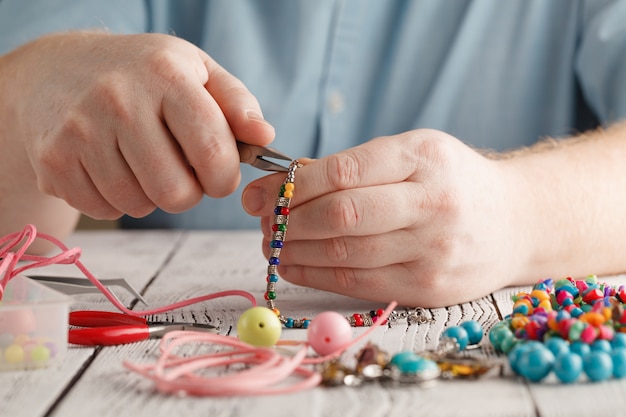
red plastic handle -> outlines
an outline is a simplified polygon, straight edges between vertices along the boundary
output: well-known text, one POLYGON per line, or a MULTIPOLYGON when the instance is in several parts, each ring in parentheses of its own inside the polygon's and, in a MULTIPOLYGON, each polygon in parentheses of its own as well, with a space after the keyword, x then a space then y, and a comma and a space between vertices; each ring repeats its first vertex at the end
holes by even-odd
POLYGON ((88 327, 107 327, 117 325, 146 325, 147 321, 146 318, 133 316, 127 314, 103 311, 90 311, 78 311, 70 312, 69 317, 69 324, 73 326, 88 327))
POLYGON ((92 328, 70 329, 68 333, 68 339, 69 343, 80 345, 95 346, 100 345, 107 346, 123 344, 145 340, 150 337, 149 327, 146 325, 122 325, 118 326, 100 327, 92 328))

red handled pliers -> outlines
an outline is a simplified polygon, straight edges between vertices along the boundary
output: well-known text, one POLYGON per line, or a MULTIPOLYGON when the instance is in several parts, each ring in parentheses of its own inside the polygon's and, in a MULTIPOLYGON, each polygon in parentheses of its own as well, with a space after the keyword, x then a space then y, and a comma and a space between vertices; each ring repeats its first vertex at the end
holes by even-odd
POLYGON ((101 311, 74 311, 69 314, 69 325, 81 328, 70 328, 68 335, 68 341, 72 344, 91 346, 107 345, 105 346, 124 344, 145 340, 151 338, 158 338, 171 331, 178 330, 196 330, 217 333, 217 327, 207 324, 171 322, 153 322, 146 319, 121 313, 101 311))

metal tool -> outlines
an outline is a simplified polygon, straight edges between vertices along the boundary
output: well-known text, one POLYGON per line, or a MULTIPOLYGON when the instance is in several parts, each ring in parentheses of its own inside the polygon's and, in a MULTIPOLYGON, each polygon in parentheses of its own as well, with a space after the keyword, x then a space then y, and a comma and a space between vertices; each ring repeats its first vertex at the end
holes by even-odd
POLYGON ((207 324, 177 322, 149 321, 144 318, 121 313, 102 311, 74 311, 69 314, 69 325, 78 327, 70 328, 68 335, 69 343, 88 346, 107 346, 131 343, 153 338, 159 338, 171 331, 180 330, 193 330, 217 333, 217 327, 207 324))
POLYGON ((288 168, 284 166, 266 159, 266 158, 270 158, 288 161, 292 161, 292 158, 278 151, 268 147, 247 144, 242 142, 237 142, 237 145, 241 162, 251 165, 256 168, 266 171, 283 172, 288 172, 288 168))
MULTIPOLYGON (((89 279, 80 277, 49 276, 47 275, 29 275, 28 278, 35 280, 53 289, 68 295, 91 293, 100 293, 100 291, 89 279)), ((125 289, 145 305, 148 304, 138 291, 124 278, 112 278, 110 279, 98 279, 105 287, 118 286, 125 289)))

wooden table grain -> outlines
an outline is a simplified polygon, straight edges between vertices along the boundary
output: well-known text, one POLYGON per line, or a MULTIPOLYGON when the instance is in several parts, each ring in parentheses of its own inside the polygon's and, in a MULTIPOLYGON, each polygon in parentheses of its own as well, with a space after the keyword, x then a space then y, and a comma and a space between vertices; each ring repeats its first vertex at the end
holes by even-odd
MULTIPOLYGON (((153 362, 158 351, 158 340, 146 341, 122 346, 90 348, 72 346, 61 364, 39 370, 0 372, 0 417, 131 416, 135 417, 184 416, 326 417, 401 416, 495 416, 528 417, 626 416, 626 380, 612 380, 600 383, 581 382, 573 385, 559 385, 553 377, 542 384, 532 384, 513 377, 508 369, 492 372, 478 380, 442 380, 427 389, 414 386, 392 387, 370 384, 359 387, 319 387, 293 394, 226 398, 201 398, 162 395, 156 392, 151 382, 127 370, 122 364, 125 360, 138 363, 153 362)), ((100 278, 124 277, 143 292, 151 307, 178 301, 185 298, 227 289, 244 289, 253 293, 261 300, 265 285, 266 262, 260 250, 261 234, 256 231, 219 232, 215 231, 77 231, 67 242, 68 246, 82 248, 82 262, 100 278)), ((423 324, 400 323, 394 326, 377 328, 369 339, 388 352, 433 349, 446 327, 471 319, 480 321, 487 330, 512 310, 511 294, 527 287, 507 288, 472 302, 445 308, 425 310, 430 321, 423 324)), ((293 286, 281 280, 278 287, 280 309, 295 316, 313 316, 321 311, 334 310, 346 315, 386 306, 293 286)), ((245 299, 231 297, 207 302, 167 314, 166 319, 189 320, 218 325, 222 334, 234 335, 237 318, 250 305, 245 299)), ((72 308, 114 309, 101 295, 80 295, 72 308)), ((43 273, 81 275, 73 266, 50 266, 37 271, 43 273)), ((283 338, 302 340, 306 337, 306 331, 293 329, 283 332, 283 338)), ((626 282, 626 276, 601 278, 613 283, 626 282)), ((128 295, 121 299, 129 305, 133 300, 128 295)), ((364 329, 354 329, 355 337, 364 329)))

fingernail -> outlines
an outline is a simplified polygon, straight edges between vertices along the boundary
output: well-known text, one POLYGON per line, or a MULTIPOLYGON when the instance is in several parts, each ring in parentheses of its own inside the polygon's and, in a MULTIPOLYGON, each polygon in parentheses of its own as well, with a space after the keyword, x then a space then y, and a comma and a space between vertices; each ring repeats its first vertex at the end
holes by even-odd
POLYGON ((266 192, 264 188, 258 187, 250 187, 245 189, 242 195, 242 204, 245 210, 251 214, 256 214, 262 210, 265 206, 266 196, 266 192))

